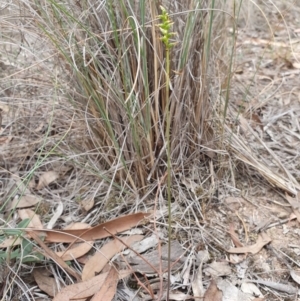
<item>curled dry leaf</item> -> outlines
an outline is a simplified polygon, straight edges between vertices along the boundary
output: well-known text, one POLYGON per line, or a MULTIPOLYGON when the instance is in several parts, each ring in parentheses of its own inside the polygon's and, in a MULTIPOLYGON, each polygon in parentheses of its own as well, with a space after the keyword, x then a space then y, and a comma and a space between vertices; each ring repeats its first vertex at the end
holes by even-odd
MULTIPOLYGON (((123 244, 118 240, 114 240, 109 242, 105 245, 91 257, 90 258, 84 267, 82 273, 82 280, 86 280, 90 279, 97 273, 101 272, 104 267, 109 261, 112 257, 121 251, 125 248, 125 245, 123 244)), ((121 239, 128 245, 129 245, 133 243, 134 242, 139 241, 143 239, 143 235, 135 235, 121 239)))
POLYGON ((45 292, 50 296, 52 297, 56 295, 58 292, 57 284, 54 278, 50 276, 52 275, 51 274, 47 269, 43 268, 35 268, 33 271, 33 275, 36 282, 38 286, 41 290, 45 292))
POLYGON ((241 290, 244 294, 245 293, 255 296, 259 297, 263 297, 263 295, 259 289, 254 283, 244 282, 241 285, 241 290))
MULTIPOLYGON (((136 241, 136 242, 131 245, 133 246, 131 246, 134 251, 138 253, 142 253, 154 247, 158 244, 158 239, 157 235, 153 234, 153 235, 144 239, 140 241, 136 241)), ((135 253, 132 250, 132 255, 133 257, 135 253)))
POLYGON ((133 227, 138 225, 145 217, 151 215, 147 213, 136 213, 117 218, 113 220, 103 223, 89 229, 73 230, 50 230, 42 231, 46 233, 46 241, 49 242, 63 242, 63 243, 79 241, 90 241, 105 238, 111 236, 110 232, 114 234, 120 233, 133 227))
POLYGON ((205 293, 204 297, 204 301, 222 301, 222 291, 219 290, 216 284, 215 280, 212 280, 206 292, 205 293))
MULTIPOLYGON (((168 263, 168 256, 163 255, 168 253, 168 245, 166 244, 159 249, 140 256, 135 256, 127 259, 127 261, 131 266, 133 270, 150 276, 151 275, 159 273, 161 267, 163 273, 167 272, 169 264, 168 263)), ((176 240, 171 242, 171 255, 170 259, 171 267, 171 271, 178 270, 186 259, 184 256, 185 252, 180 243, 176 240)))
MULTIPOLYGON (((103 273, 88 280, 71 285, 64 288, 57 294, 53 300, 54 301, 60 301, 64 300, 65 301, 75 299, 73 300, 79 301, 84 300, 87 298, 92 296, 99 291, 99 287, 101 287, 107 277, 108 273, 103 273)), ((130 275, 133 272, 130 270, 121 270, 118 274, 118 279, 120 280, 130 275)))
POLYGON ((291 276, 296 283, 300 284, 300 271, 291 270, 290 273, 291 276))
POLYGON ((247 255, 246 254, 240 255, 234 254, 230 254, 229 257, 229 262, 233 264, 237 264, 243 262, 247 257, 247 255))
POLYGON ((87 198, 83 200, 80 203, 81 206, 83 210, 87 212, 93 208, 94 204, 94 199, 92 198, 87 198))
POLYGON ((43 229, 43 226, 39 216, 32 210, 30 209, 22 209, 18 211, 19 216, 22 220, 26 219, 30 219, 30 221, 28 225, 28 228, 43 229))
POLYGON ((51 183, 58 179, 59 178, 59 174, 57 172, 53 171, 47 171, 40 176, 38 184, 36 188, 38 190, 39 190, 47 186, 51 183))
POLYGON ((83 265, 84 265, 88 262, 89 258, 88 254, 86 254, 82 256, 78 258, 77 257, 77 262, 78 262, 83 265))
POLYGON ((226 206, 229 210, 233 212, 238 211, 238 209, 244 205, 245 204, 245 200, 241 197, 235 197, 229 196, 231 197, 226 197, 224 201, 224 205, 226 205, 226 206))
POLYGON ((112 266, 106 277, 104 281, 104 282, 100 288, 100 290, 95 294, 91 300, 92 301, 111 301, 116 293, 117 285, 119 279, 117 270, 113 267, 112 266))
POLYGON ((1 248, 6 248, 19 245, 22 243, 22 238, 9 237, 11 238, 7 238, 0 243, 0 248, 3 249, 1 248))
POLYGON ((31 207, 35 205, 40 202, 40 198, 37 197, 33 195, 24 195, 19 198, 15 198, 12 202, 13 203, 9 204, 6 210, 11 210, 17 208, 22 208, 31 207))
MULTIPOLYGON (((57 252, 55 253, 65 261, 72 260, 73 260, 82 256, 89 252, 92 249, 94 241, 86 241, 88 242, 84 242, 76 243, 70 246, 66 251, 57 252)), ((90 228, 90 225, 85 223, 75 223, 69 226, 68 225, 68 229, 86 229, 90 228)))
POLYGON ((257 253, 266 245, 271 242, 271 238, 265 233, 261 233, 259 236, 257 241, 256 244, 250 246, 234 248, 229 249, 227 252, 235 254, 246 253, 256 254, 257 253))
POLYGON ((241 291, 233 284, 227 280, 225 279, 219 278, 215 281, 218 283, 216 283, 219 290, 222 291, 222 296, 223 294, 222 301, 242 301, 240 300, 246 301, 250 301, 253 299, 253 295, 244 293, 241 291))
POLYGON ((204 269, 204 273, 207 275, 209 275, 214 278, 223 276, 227 276, 231 274, 232 272, 228 262, 217 262, 215 261, 211 263, 204 269))
POLYGON ((243 247, 243 244, 239 241, 238 237, 235 232, 235 228, 233 224, 231 222, 230 227, 228 232, 236 248, 237 247, 243 247))

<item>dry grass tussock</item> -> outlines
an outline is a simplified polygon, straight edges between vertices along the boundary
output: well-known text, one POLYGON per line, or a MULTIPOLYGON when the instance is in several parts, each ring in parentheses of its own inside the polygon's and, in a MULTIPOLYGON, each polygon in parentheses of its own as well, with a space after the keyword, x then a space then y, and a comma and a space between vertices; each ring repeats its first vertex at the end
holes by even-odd
MULTIPOLYGON (((20 58, 23 53, 14 55, 29 67, 14 73, 26 77, 27 83, 32 80, 27 73, 35 73, 32 85, 43 87, 48 95, 43 95, 44 99, 51 95, 51 106, 36 93, 32 97, 39 97, 39 101, 31 101, 32 106, 37 106, 45 116, 45 110, 53 112, 51 120, 42 125, 45 134, 58 137, 57 132, 51 130, 53 125, 75 141, 63 140, 65 150, 58 152, 65 162, 74 156, 74 151, 79 152, 75 163, 84 162, 85 169, 98 175, 100 180, 108 185, 140 196, 149 193, 157 184, 157 180, 166 172, 166 112, 170 111, 172 118, 170 143, 173 175, 186 172, 187 167, 200 158, 201 154, 210 151, 213 145, 213 133, 217 123, 216 117, 209 119, 215 98, 208 99, 208 91, 214 89, 215 81, 209 68, 210 44, 204 41, 204 36, 211 40, 211 33, 209 13, 196 2, 192 5, 178 3, 173 7, 168 7, 169 14, 174 18, 173 32, 175 45, 171 54, 171 75, 169 104, 166 95, 166 81, 164 49, 157 26, 159 22, 159 9, 157 5, 151 4, 140 5, 136 2, 132 8, 128 2, 125 8, 115 9, 115 3, 108 2, 106 6, 98 4, 83 7, 78 3, 70 3, 70 7, 57 4, 41 3, 39 7, 29 3, 23 5, 24 13, 32 14, 31 18, 27 17, 26 38, 34 49, 29 49, 25 59, 20 58), (60 119, 60 114, 70 117, 60 119), (35 65, 31 61, 39 61, 35 65), (75 106, 70 109, 70 103, 75 106)), ((13 71, 6 78, 7 82, 15 80, 13 71)), ((39 113, 30 107, 31 114, 37 117, 39 113)), ((56 140, 58 149, 63 145, 56 140)), ((19 99, 23 107, 25 101, 19 99)), ((25 141, 36 140, 29 137, 25 141)), ((14 45, 17 51, 19 45, 14 45)), ((8 150, 12 149, 8 143, 8 150)))
MULTIPOLYGON (((221 197, 241 193, 236 184, 238 177, 265 179, 274 188, 296 195, 300 188, 298 167, 291 163, 299 157, 297 151, 291 151, 286 141, 299 145, 299 124, 293 111, 280 111, 275 114, 267 105, 273 94, 268 90, 261 94, 252 89, 256 79, 257 71, 241 80, 239 58, 242 54, 238 32, 242 23, 249 20, 248 12, 257 10, 257 5, 241 2, 236 6, 220 1, 177 1, 162 3, 174 23, 170 61, 171 69, 169 87, 167 87, 166 54, 159 27, 161 9, 156 1, 45 1, 21 0, 4 3, 0 13, 0 69, 1 147, 1 219, 4 228, 16 228, 19 221, 18 210, 7 210, 14 199, 23 195, 31 195, 41 200, 34 209, 42 218, 43 226, 64 227, 72 222, 85 222, 94 225, 114 217, 139 210, 148 211, 155 207, 160 213, 154 231, 167 241, 166 180, 168 158, 171 164, 172 187, 172 240, 177 240, 193 254, 202 246, 209 247, 217 258, 230 243, 224 233, 226 226, 214 230, 207 224, 221 197), (287 126, 288 120, 283 121, 280 128, 285 130, 285 141, 275 144, 263 135, 272 133, 276 118, 291 115, 292 127, 287 126), (252 123, 257 121, 259 110, 263 111, 267 120, 258 120, 267 126, 262 132, 252 123), (171 116, 170 138, 167 140, 167 114, 171 116), (60 210, 62 203, 63 209, 53 222, 53 215, 60 210), (286 152, 292 156, 283 162, 286 152)), ((19 260, 12 270, 19 272, 23 279, 32 269, 19 260)), ((270 28, 269 45, 274 42, 273 24, 268 24, 269 16, 263 11, 263 20, 270 28)), ((16 287, 27 294, 21 279, 10 273, 16 287)), ((294 59, 298 52, 290 39, 288 45, 294 59)), ((264 57, 274 57, 273 50, 263 52, 264 57)), ((71 280, 63 277, 58 280, 66 286, 71 280)), ((279 87, 279 79, 274 79, 269 85, 279 87)), ((53 274, 62 276, 57 267, 52 267, 53 274)), ((73 266, 79 272, 80 266, 77 261, 73 266)), ((6 286, 6 291, 12 295, 13 289, 6 286)))
POLYGON ((168 7, 169 13, 174 15, 174 39, 176 44, 171 53, 171 84, 170 100, 166 96, 166 81, 164 49, 158 26, 158 6, 153 3, 141 5, 137 2, 132 6, 128 3, 124 3, 126 8, 115 9, 116 2, 101 8, 92 5, 82 14, 83 7, 78 4, 71 8, 74 18, 79 21, 76 25, 62 9, 57 8, 60 17, 75 26, 73 34, 67 36, 64 31, 57 37, 57 27, 49 28, 49 24, 45 29, 55 44, 64 47, 61 60, 71 79, 77 85, 75 101, 82 103, 78 107, 87 123, 88 137, 85 142, 88 149, 97 153, 98 169, 105 170, 108 182, 118 182, 120 186, 138 193, 144 194, 155 181, 166 171, 166 122, 167 110, 172 114, 171 126, 172 130, 171 146, 172 168, 182 170, 186 168, 186 158, 199 158, 200 150, 199 146, 206 138, 204 134, 210 126, 207 120, 209 112, 207 76, 208 54, 204 52, 204 32, 209 36, 207 12, 198 10, 186 14, 190 6, 177 3, 179 7, 168 7), (91 33, 84 31, 85 26, 91 29, 91 33), (182 24, 188 24, 186 29, 182 24))

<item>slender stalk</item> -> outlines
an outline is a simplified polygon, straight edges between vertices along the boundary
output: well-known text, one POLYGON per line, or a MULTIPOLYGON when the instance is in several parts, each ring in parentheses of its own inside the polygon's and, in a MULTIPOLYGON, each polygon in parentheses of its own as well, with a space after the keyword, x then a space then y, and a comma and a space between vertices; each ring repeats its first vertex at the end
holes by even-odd
POLYGON ((168 100, 167 103, 167 116, 166 114, 167 120, 166 130, 167 152, 167 187, 168 209, 168 217, 169 215, 168 224, 168 278, 167 300, 169 300, 170 283, 171 269, 171 171, 171 153, 170 130, 171 119, 170 112, 169 95, 170 67, 170 49, 166 47, 166 96, 168 100))
POLYGON ((168 224, 168 275, 167 298, 165 299, 169 300, 170 285, 171 267, 171 213, 171 159, 171 152, 170 129, 171 122, 170 105, 169 93, 170 77, 170 50, 175 45, 169 41, 174 33, 170 32, 171 27, 172 23, 166 10, 162 6, 161 8, 162 13, 160 16, 161 22, 159 25, 162 35, 161 39, 165 46, 165 54, 166 70, 165 77, 166 75, 165 86, 165 93, 166 97, 165 101, 166 105, 165 109, 166 111, 166 126, 165 135, 167 146, 167 188, 168 210, 168 217, 169 215, 168 224))

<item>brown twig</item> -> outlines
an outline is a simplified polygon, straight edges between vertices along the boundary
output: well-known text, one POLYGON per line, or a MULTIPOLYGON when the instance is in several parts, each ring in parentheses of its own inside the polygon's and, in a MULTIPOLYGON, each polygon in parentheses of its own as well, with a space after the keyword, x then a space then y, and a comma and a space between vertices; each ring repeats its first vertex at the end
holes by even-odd
POLYGON ((80 281, 81 279, 80 275, 66 264, 57 254, 47 247, 47 246, 40 238, 35 232, 31 231, 32 232, 28 232, 28 235, 32 237, 43 249, 44 250, 43 255, 54 260, 57 264, 71 275, 76 278, 77 281, 80 281))
POLYGON ((103 227, 103 229, 109 233, 112 237, 119 241, 123 244, 129 249, 132 251, 139 257, 143 260, 158 274, 159 274, 159 271, 145 258, 140 254, 134 250, 126 243, 121 239, 119 238, 107 229, 108 228, 103 227))
MULTIPOLYGON (((152 298, 153 300, 154 298, 154 294, 152 289, 150 285, 150 288, 149 289, 140 281, 136 274, 133 270, 132 268, 125 257, 124 257, 122 253, 121 255, 124 261, 128 267, 129 269, 133 271, 133 274, 135 278, 139 285, 145 289, 145 291, 147 291, 152 298)), ((143 275, 146 279, 148 283, 148 279, 145 276, 144 274, 143 275)))

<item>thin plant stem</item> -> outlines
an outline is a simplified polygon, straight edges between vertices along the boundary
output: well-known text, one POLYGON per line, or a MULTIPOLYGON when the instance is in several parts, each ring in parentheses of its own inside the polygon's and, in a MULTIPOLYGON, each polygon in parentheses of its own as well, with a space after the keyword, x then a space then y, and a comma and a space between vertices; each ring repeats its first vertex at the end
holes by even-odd
POLYGON ((174 44, 170 42, 170 38, 175 34, 170 31, 172 23, 166 10, 162 6, 161 9, 162 13, 160 16, 161 22, 159 25, 162 35, 161 39, 165 46, 165 58, 166 70, 165 74, 166 78, 165 83, 165 101, 166 107, 165 105, 166 127, 165 133, 167 148, 167 191, 168 213, 168 275, 167 294, 166 299, 169 300, 170 285, 171 269, 171 224, 172 220, 171 215, 171 155, 170 126, 171 124, 170 99, 169 95, 170 75, 170 51, 174 44))
POLYGON ((168 279, 167 300, 169 300, 170 283, 171 269, 171 214, 171 153, 170 132, 171 116, 170 116, 169 93, 169 83, 170 77, 169 79, 170 69, 170 50, 167 46, 166 51, 166 90, 167 106, 166 111, 167 109, 167 120, 166 131, 167 153, 167 188, 168 210, 168 239, 168 279))

